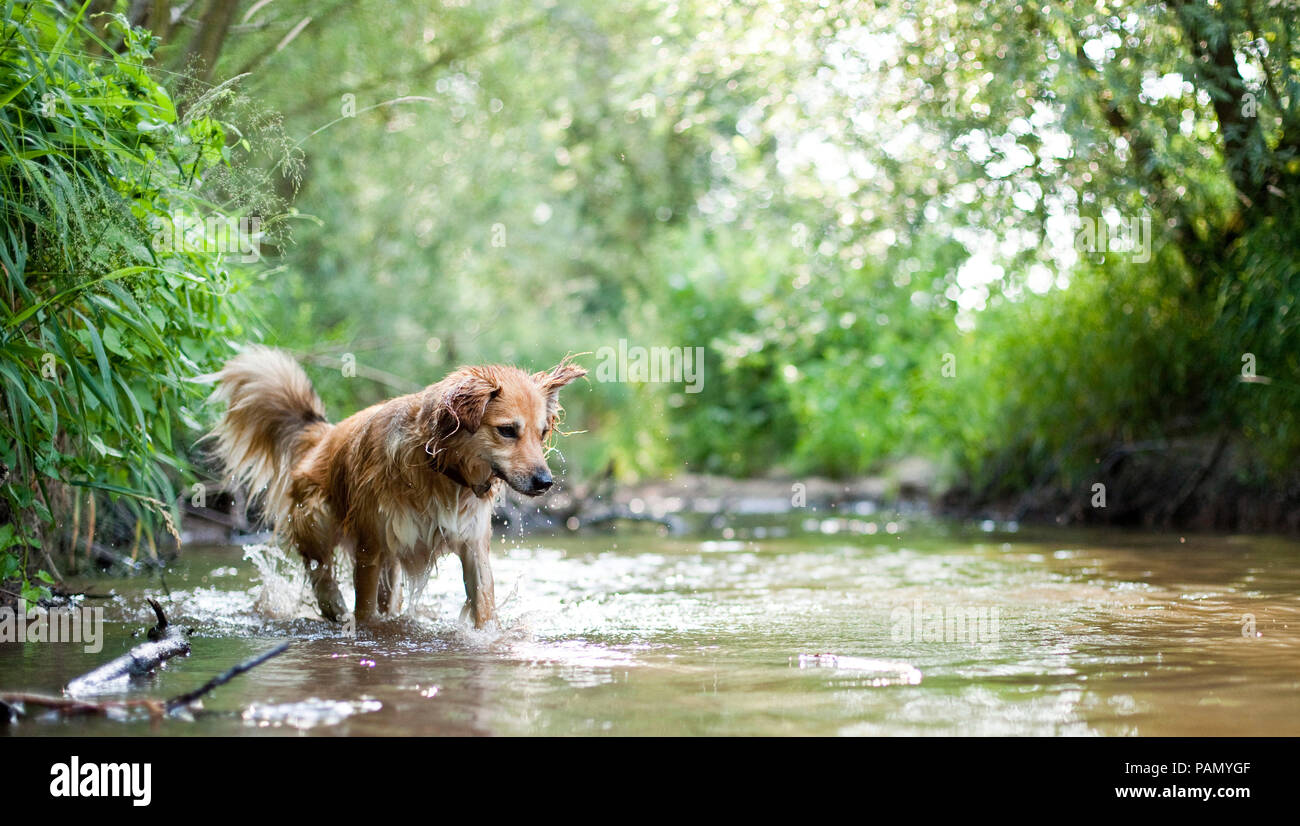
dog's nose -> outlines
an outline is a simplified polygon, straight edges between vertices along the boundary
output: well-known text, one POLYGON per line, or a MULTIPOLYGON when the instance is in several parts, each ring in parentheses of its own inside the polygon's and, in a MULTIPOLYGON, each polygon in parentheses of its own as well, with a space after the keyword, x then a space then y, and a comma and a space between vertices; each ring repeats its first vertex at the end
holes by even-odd
POLYGON ((530 488, 533 493, 542 493, 549 489, 553 484, 553 479, 548 469, 543 469, 534 473, 531 479, 530 488))

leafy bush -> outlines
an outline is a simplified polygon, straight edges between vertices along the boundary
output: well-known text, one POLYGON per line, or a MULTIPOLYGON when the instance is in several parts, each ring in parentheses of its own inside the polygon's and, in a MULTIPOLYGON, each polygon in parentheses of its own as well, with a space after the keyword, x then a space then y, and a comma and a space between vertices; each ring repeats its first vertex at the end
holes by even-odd
POLYGON ((4 305, 0 319, 0 374, 5 378, 0 413, 0 457, 11 471, 2 491, 11 523, 0 528, 0 574, 21 579, 27 601, 42 595, 17 556, 44 543, 49 562, 71 490, 91 489, 125 505, 142 523, 151 548, 158 519, 171 526, 175 480, 185 469, 184 446, 174 434, 199 425, 189 408, 202 391, 185 379, 210 370, 228 350, 227 336, 244 335, 235 294, 241 285, 239 270, 231 265, 220 221, 202 224, 203 215, 234 220, 203 195, 204 178, 231 165, 227 129, 210 114, 225 90, 217 89, 182 110, 148 71, 153 38, 113 16, 103 36, 122 39, 111 47, 86 24, 87 3, 71 11, 54 2, 8 2, 0 48, 0 196, 4 205, 0 259, 4 305))

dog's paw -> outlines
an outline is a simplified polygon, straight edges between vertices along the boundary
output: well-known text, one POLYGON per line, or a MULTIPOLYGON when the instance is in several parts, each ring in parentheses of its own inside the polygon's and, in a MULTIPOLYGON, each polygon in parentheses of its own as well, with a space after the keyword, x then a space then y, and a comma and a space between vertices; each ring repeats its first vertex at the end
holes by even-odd
POLYGON ((494 631, 499 628, 495 612, 487 612, 482 615, 475 612, 474 607, 467 601, 463 606, 459 615, 459 624, 481 631, 485 630, 494 631))
POLYGON ((351 620, 355 627, 355 621, 351 612, 349 612, 340 594, 335 593, 319 600, 319 608, 323 617, 330 622, 341 623, 351 620))

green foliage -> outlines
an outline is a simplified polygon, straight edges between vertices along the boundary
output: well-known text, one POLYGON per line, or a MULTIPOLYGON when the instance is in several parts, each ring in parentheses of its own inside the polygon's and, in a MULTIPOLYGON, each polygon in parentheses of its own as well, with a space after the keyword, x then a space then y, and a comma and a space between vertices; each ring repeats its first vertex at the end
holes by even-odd
MULTIPOLYGON (((433 8, 348 3, 311 31, 310 48, 277 50, 251 84, 304 140, 313 168, 298 204, 321 222, 305 229, 267 310, 268 329, 315 364, 327 403, 339 414, 433 379, 460 362, 504 359, 540 369, 569 351, 592 353, 618 343, 705 348, 705 387, 600 384, 566 398, 588 435, 564 445, 581 471, 615 460, 629 473, 868 472, 901 455, 922 454, 950 462, 978 485, 1008 490, 1056 474, 1067 483, 1084 475, 1111 443, 1246 429, 1264 450, 1293 457, 1297 431, 1285 383, 1295 377, 1290 308, 1292 267, 1268 233, 1294 238, 1288 219, 1274 212, 1295 191, 1294 20, 1283 8, 1236 2, 1218 4, 929 2, 824 4, 567 2, 540 9, 505 3, 433 8), (1155 253, 1148 263, 1119 254, 1074 257, 1072 220, 1149 215, 1155 253), (1275 382, 1248 386, 1237 380, 1242 352, 1255 352, 1275 382), (336 364, 343 355, 370 369, 346 379, 336 364), (957 376, 941 372, 951 354, 957 376)), ((268 47, 254 38, 236 45, 228 66, 239 67, 268 47)), ((310 9, 282 2, 263 14, 286 25, 310 9)))
POLYGON ((70 10, 55 2, 7 2, 0 51, 0 191, 4 212, 0 250, 4 307, 0 323, 0 373, 3 377, 0 457, 13 472, 3 490, 18 533, 9 535, 7 574, 12 575, 13 553, 36 545, 35 536, 21 536, 28 514, 50 530, 67 515, 54 504, 64 483, 121 498, 136 516, 169 519, 175 477, 185 469, 185 444, 177 434, 193 434, 200 424, 190 408, 203 390, 185 380, 209 370, 228 352, 227 337, 245 335, 231 296, 242 286, 238 271, 200 225, 181 240, 171 229, 186 219, 222 213, 202 193, 204 177, 231 164, 226 128, 210 115, 210 100, 193 102, 183 113, 147 68, 152 38, 115 17, 106 31, 124 40, 120 52, 111 52, 83 18, 88 4, 70 10))

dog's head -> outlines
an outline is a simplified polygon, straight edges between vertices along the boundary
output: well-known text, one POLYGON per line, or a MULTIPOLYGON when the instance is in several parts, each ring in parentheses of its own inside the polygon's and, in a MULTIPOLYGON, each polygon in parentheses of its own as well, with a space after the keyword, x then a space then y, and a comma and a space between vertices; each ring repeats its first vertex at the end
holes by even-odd
POLYGON ((560 414, 559 390, 588 371, 565 360, 553 369, 531 375, 515 367, 491 366, 462 368, 425 391, 427 418, 433 433, 428 448, 434 467, 483 496, 489 489, 494 478, 500 478, 518 492, 531 496, 542 495, 554 482, 544 455, 560 414))

